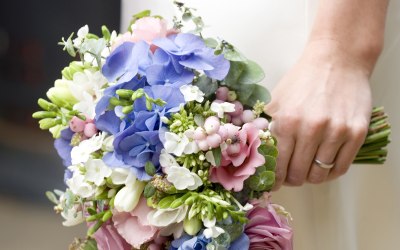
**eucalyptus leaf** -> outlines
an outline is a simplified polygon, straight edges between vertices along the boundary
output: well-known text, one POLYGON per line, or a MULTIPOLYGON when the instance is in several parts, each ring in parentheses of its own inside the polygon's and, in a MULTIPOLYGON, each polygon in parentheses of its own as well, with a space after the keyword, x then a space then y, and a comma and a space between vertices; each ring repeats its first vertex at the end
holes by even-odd
POLYGON ((266 170, 271 171, 275 171, 276 167, 276 158, 268 155, 266 156, 265 157, 265 161, 266 161, 264 165, 266 168, 266 170))
POLYGON ((238 80, 243 72, 245 67, 245 63, 241 62, 236 62, 232 61, 231 63, 230 61, 230 68, 228 74, 224 80, 228 87, 234 88, 234 89, 238 88, 239 84, 238 80))
POLYGON ((212 149, 213 156, 216 164, 216 166, 220 166, 221 162, 222 155, 221 150, 221 148, 219 147, 212 149))
POLYGON ((86 240, 86 241, 83 247, 83 250, 95 250, 99 249, 97 247, 97 242, 93 239, 90 239, 86 240))
POLYGON ((200 90, 204 93, 206 98, 209 97, 217 91, 218 85, 217 83, 212 81, 211 79, 204 75, 201 75, 198 80, 194 85, 198 86, 200 90))
POLYGON ((205 39, 204 40, 205 44, 207 47, 214 48, 214 49, 217 48, 218 44, 218 41, 216 39, 212 38, 207 38, 205 39))
POLYGON ((230 61, 234 61, 247 63, 248 60, 247 59, 244 55, 235 49, 224 49, 223 53, 225 58, 226 59, 230 61))
POLYGON ((265 75, 265 74, 262 68, 256 63, 254 61, 248 60, 246 64, 244 64, 244 69, 238 80, 239 83, 242 84, 252 84, 261 82, 264 79, 265 75))
MULTIPOLYGON (((264 87, 260 85, 256 84, 252 84, 250 85, 241 85, 244 86, 240 89, 242 90, 246 90, 245 86, 252 86, 250 95, 249 96, 241 94, 238 99, 242 102, 242 104, 252 107, 257 101, 258 100, 266 103, 270 102, 271 98, 271 96, 268 90, 264 87)), ((249 89, 247 92, 250 92, 250 87, 249 89)), ((244 93, 248 94, 245 92, 244 92, 244 93)))

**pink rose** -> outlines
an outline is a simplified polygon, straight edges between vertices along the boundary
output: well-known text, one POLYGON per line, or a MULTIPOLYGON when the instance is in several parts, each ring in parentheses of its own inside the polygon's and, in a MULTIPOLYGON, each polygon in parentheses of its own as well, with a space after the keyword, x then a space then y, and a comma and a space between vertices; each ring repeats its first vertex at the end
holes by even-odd
POLYGON ((139 248, 143 244, 152 241, 156 236, 158 232, 158 228, 150 225, 147 220, 147 214, 152 210, 147 206, 145 197, 141 197, 139 202, 135 209, 130 212, 120 212, 114 211, 113 219, 115 227, 120 235, 131 245, 135 248, 139 248))
POLYGON ((248 212, 247 216, 249 221, 245 228, 245 234, 250 238, 250 249, 255 250, 293 250, 293 242, 292 244, 293 234, 292 229, 288 226, 288 222, 286 217, 282 215, 278 215, 274 207, 275 205, 264 199, 262 201, 252 202, 252 204, 256 206, 248 212))
POLYGON ((113 44, 112 49, 114 49, 120 45, 125 42, 133 42, 144 41, 151 45, 151 50, 154 52, 157 47, 151 44, 154 39, 166 37, 169 35, 177 33, 177 31, 173 30, 167 30, 167 22, 163 19, 152 17, 145 17, 136 21, 132 26, 132 33, 127 32, 120 36, 115 39, 113 44))
POLYGON ((247 123, 242 128, 229 124, 225 124, 220 130, 221 137, 225 139, 227 146, 222 152, 221 166, 215 166, 211 168, 210 177, 210 181, 220 183, 225 189, 230 190, 232 189, 236 192, 243 190, 243 184, 245 180, 255 173, 257 167, 262 166, 265 162, 265 157, 258 152, 258 148, 261 144, 259 137, 259 130, 252 123, 247 123))
POLYGON ((110 221, 104 224, 103 224, 101 228, 97 230, 93 236, 97 243, 97 246, 99 250, 128 250, 132 248, 121 236, 117 231, 113 224, 110 221))

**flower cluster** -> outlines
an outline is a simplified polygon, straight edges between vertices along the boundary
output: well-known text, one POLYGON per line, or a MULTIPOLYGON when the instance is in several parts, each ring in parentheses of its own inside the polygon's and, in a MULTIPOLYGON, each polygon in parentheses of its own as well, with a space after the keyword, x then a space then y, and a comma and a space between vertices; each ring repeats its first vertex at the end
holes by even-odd
MULTIPOLYGON (((47 94, 49 101, 40 98, 39 105, 44 110, 34 113, 42 129, 49 129, 55 138, 55 146, 66 167, 64 180, 68 188, 64 191, 48 192, 48 196, 56 205, 55 209, 63 215, 65 227, 87 222, 88 238, 82 245, 94 240, 99 249, 291 249, 292 234, 282 208, 272 204, 266 196, 271 189, 275 178, 275 161, 277 154, 274 140, 268 130, 268 121, 262 110, 269 93, 257 83, 262 79, 259 68, 255 63, 246 59, 227 42, 203 38, 199 33, 182 32, 182 20, 169 29, 167 21, 159 17, 152 17, 148 11, 135 15, 129 32, 118 35, 102 27, 103 37, 91 34, 87 26, 81 27, 76 38, 70 37, 61 43, 71 56, 79 54, 81 61, 74 61, 62 71, 63 76, 47 94)), ((191 13, 189 9, 180 5, 186 16, 191 13)), ((193 16, 193 21, 199 23, 198 17, 193 16)))

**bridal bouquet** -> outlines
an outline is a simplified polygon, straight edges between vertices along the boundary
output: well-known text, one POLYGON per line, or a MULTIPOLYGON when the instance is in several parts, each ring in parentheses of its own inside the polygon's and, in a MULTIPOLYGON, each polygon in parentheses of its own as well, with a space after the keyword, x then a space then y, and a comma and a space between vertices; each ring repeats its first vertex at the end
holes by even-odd
POLYGON ((62 72, 62 76, 47 93, 48 100, 40 99, 38 103, 43 110, 32 115, 39 120, 41 129, 49 129, 55 139, 55 146, 66 167, 65 176, 66 190, 46 193, 56 205, 55 209, 64 219, 63 225, 70 226, 85 222, 89 228, 86 240, 75 240, 71 248, 76 249, 292 249, 292 231, 287 222, 289 215, 283 208, 270 202, 269 192, 274 184, 275 173, 276 144, 269 131, 263 108, 269 97, 268 91, 258 83, 264 76, 260 66, 241 55, 229 42, 201 37, 202 22, 190 9, 178 4, 183 13, 182 18, 175 18, 173 27, 169 28, 166 20, 147 11, 135 15, 129 32, 122 34, 110 33, 106 27, 102 27, 102 38, 90 33, 87 26, 80 28, 76 37, 72 35, 61 43, 67 52, 77 60, 72 62, 62 72), (195 31, 183 32, 184 21, 192 21, 195 31))
MULTIPOLYGON (((55 209, 64 219, 63 225, 70 226, 85 222, 89 228, 86 239, 74 241, 69 249, 197 249, 234 249, 292 249, 292 231, 288 224, 289 215, 284 208, 271 202, 269 193, 274 183, 277 152, 275 140, 268 130, 269 123, 263 109, 269 98, 269 92, 258 83, 265 77, 262 69, 254 62, 247 59, 229 42, 202 37, 202 20, 181 3, 176 3, 183 15, 173 19, 173 26, 169 27, 166 20, 147 11, 134 15, 129 31, 123 34, 112 33, 103 25, 101 38, 89 32, 87 25, 61 43, 74 60, 62 72, 62 76, 47 93, 48 100, 39 99, 38 103, 43 110, 32 115, 39 120, 40 127, 50 131, 55 139, 55 147, 66 168, 64 180, 67 187, 65 191, 48 192, 47 197, 56 204, 55 209), (186 23, 193 27, 192 32, 183 32, 186 23)), ((380 149, 387 138, 388 126, 380 109, 374 112, 375 121, 370 137, 358 161, 381 160, 387 154, 380 149)))

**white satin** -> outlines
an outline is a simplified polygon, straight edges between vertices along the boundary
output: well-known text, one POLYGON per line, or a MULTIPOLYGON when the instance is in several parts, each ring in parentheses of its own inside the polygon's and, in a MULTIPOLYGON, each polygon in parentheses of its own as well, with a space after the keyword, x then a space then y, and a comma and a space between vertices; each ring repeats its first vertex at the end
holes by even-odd
MULTIPOLYGON (((389 250, 400 249, 400 165, 400 112, 398 111, 400 90, 400 0, 392 0, 390 4, 385 37, 385 50, 381 56, 371 80, 375 105, 383 105, 390 116, 393 131, 388 160, 384 166, 369 166, 359 165, 353 166, 347 174, 338 180, 320 185, 305 185, 299 188, 283 188, 273 195, 273 200, 283 205, 292 213, 294 220, 292 224, 295 231, 295 250, 389 250)), ((295 61, 300 54, 310 30, 318 1, 312 0, 187 0, 188 5, 197 8, 205 23, 210 26, 207 30, 206 35, 221 37, 234 44, 248 57, 258 62, 266 72, 266 78, 263 84, 271 89, 295 61)), ((126 30, 127 24, 132 14, 144 9, 152 9, 154 13, 170 18, 175 10, 169 0, 122 0, 122 30, 126 30)))

